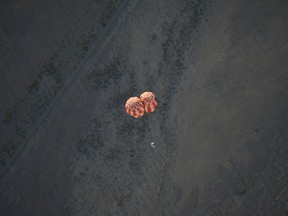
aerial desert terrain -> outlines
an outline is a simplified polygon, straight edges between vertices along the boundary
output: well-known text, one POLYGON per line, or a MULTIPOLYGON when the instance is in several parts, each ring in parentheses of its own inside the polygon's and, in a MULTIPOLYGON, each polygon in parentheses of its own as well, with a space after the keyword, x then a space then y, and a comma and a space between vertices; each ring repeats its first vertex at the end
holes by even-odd
POLYGON ((96 0, 1 0, 0 6, 0 216, 7 216, 111 216, 223 216, 288 215, 288 1, 284 0, 218 0, 108 0, 104 1, 96 0), (155 93, 158 106, 155 112, 146 114, 137 120, 125 112, 125 102, 129 97, 138 96, 145 91, 151 91, 155 93), (155 142, 155 148, 150 147, 151 142, 155 142))

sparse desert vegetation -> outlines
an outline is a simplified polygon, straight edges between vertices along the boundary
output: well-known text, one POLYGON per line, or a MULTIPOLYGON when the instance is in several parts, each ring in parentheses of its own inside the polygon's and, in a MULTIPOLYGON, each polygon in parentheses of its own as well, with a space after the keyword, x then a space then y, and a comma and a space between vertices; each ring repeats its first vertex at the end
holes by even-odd
POLYGON ((24 2, 3 0, 0 5, 0 123, 0 215, 65 215, 69 216, 98 215, 281 215, 287 215, 288 180, 287 109, 287 40, 288 36, 287 1, 279 0, 247 1, 177 0, 142 1, 136 0, 30 1, 24 2), (128 116, 124 107, 126 100, 132 96, 138 96, 145 91, 154 91, 158 104, 157 110, 138 119, 128 116))

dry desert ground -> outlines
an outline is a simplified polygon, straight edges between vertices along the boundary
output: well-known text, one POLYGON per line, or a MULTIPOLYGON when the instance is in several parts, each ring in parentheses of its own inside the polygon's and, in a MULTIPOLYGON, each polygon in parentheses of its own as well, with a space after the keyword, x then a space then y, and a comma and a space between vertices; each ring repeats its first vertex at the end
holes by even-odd
POLYGON ((97 216, 217 216, 288 215, 288 1, 284 0, 217 0, 81 0, 1 0, 0 6, 0 216, 7 216, 97 216), (146 90, 155 92, 158 107, 154 113, 146 113, 142 118, 136 119, 126 114, 124 106, 128 97, 137 96, 146 90), (151 148, 150 142, 155 142, 155 148, 151 148))

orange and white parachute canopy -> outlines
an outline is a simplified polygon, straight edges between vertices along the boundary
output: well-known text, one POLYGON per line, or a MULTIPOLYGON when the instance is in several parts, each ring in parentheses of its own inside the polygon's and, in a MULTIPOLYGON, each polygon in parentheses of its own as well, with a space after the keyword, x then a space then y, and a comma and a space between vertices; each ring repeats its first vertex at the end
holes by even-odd
POLYGON ((140 98, 142 102, 143 102, 145 107, 145 111, 149 113, 150 112, 154 112, 156 109, 158 105, 158 104, 155 98, 155 94, 152 92, 145 92, 140 95, 140 98))
POLYGON ((144 114, 145 110, 143 102, 137 97, 131 97, 126 101, 125 108, 127 113, 132 116, 136 118, 140 118, 144 114))

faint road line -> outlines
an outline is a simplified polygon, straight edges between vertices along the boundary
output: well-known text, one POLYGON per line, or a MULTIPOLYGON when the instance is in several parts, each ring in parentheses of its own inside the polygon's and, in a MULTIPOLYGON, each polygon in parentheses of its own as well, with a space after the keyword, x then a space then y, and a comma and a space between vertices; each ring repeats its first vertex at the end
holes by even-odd
POLYGON ((25 148, 33 136, 38 130, 44 121, 48 118, 50 114, 55 112, 61 104, 64 97, 66 97, 72 92, 75 87, 77 82, 83 74, 86 74, 84 69, 86 65, 91 59, 91 58, 95 57, 100 53, 102 46, 105 42, 105 40, 112 36, 115 32, 117 28, 124 20, 127 15, 134 7, 139 0, 125 0, 120 6, 118 10, 117 10, 109 21, 105 28, 104 28, 95 42, 90 48, 88 52, 84 58, 80 62, 77 68, 72 72, 70 76, 66 78, 66 80, 64 84, 42 115, 35 124, 29 131, 26 136, 18 145, 17 149, 4 168, 0 172, 0 179, 4 178, 8 172, 10 167, 16 160, 20 154, 25 148))

